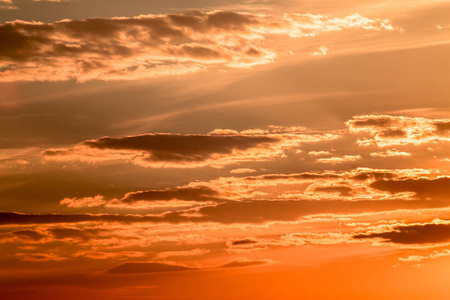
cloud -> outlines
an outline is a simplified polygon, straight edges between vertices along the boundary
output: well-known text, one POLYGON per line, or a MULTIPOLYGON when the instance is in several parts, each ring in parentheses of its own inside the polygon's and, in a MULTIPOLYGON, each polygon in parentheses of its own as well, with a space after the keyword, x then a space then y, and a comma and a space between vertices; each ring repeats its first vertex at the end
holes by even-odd
POLYGON ((244 239, 234 240, 230 242, 231 247, 232 246, 243 245, 254 244, 258 242, 254 239, 246 238, 244 239))
POLYGON ((217 135, 190 135, 168 134, 146 134, 119 138, 111 138, 107 137, 96 140, 87 141, 69 149, 48 149, 42 154, 49 160, 72 160, 76 159, 86 161, 96 162, 108 160, 128 160, 142 166, 159 168, 166 167, 198 167, 210 165, 220 166, 227 163, 227 158, 231 158, 230 164, 234 160, 239 161, 252 160, 250 153, 258 154, 257 146, 261 149, 267 148, 271 144, 276 144, 279 139, 263 136, 239 136, 217 135))
POLYGON ((317 51, 311 54, 314 56, 324 56, 328 54, 328 52, 329 48, 325 46, 320 46, 318 51, 317 51))
POLYGON ((236 168, 238 169, 234 169, 230 171, 230 173, 235 174, 239 174, 252 173, 256 172, 256 170, 248 168, 236 168))
POLYGON ((19 8, 17 7, 13 4, 12 0, 0 0, 0 11, 3 10, 15 10, 19 8))
POLYGON ((216 130, 208 134, 191 134, 187 135, 175 134, 148 134, 128 136, 120 138, 106 137, 94 140, 85 141, 71 148, 48 149, 41 154, 48 160, 65 161, 78 160, 92 163, 113 160, 123 160, 130 161, 140 166, 158 168, 192 168, 208 166, 219 168, 226 165, 249 161, 267 161, 283 156, 285 150, 298 148, 302 142, 316 142, 335 139, 340 136, 330 133, 318 134, 310 134, 292 131, 290 127, 274 127, 264 130, 245 130, 241 132, 226 130, 216 130))
POLYGON ((185 251, 167 251, 159 253, 158 252, 157 258, 164 258, 176 256, 176 257, 183 256, 197 256, 205 254, 210 252, 211 251, 207 249, 203 249, 198 248, 194 249, 185 251))
POLYGON ((420 262, 424 260, 440 258, 441 257, 449 256, 450 254, 450 250, 444 250, 442 251, 435 251, 432 253, 428 255, 409 255, 408 257, 404 258, 400 257, 399 260, 405 262, 420 262))
MULTIPOLYGON (((404 180, 408 179, 415 180, 419 175, 423 178, 434 178, 437 174, 431 174, 430 171, 418 169, 404 169, 394 170, 360 168, 350 171, 336 171, 310 172, 286 174, 268 174, 255 176, 237 177, 221 177, 208 181, 194 181, 185 185, 163 189, 138 191, 129 192, 122 197, 106 200, 100 195, 95 196, 102 201, 97 203, 106 207, 139 209, 144 208, 164 208, 168 211, 179 211, 184 210, 188 215, 197 214, 201 207, 213 206, 230 201, 254 201, 269 200, 274 201, 297 200, 312 200, 317 201, 342 200, 343 196, 348 200, 359 201, 364 199, 369 200, 380 200, 395 199, 410 200, 414 198, 412 193, 405 193, 397 194, 376 186, 378 181, 387 180, 404 180), (190 212, 186 211, 195 208, 190 212)), ((84 199, 66 198, 59 202, 75 208, 84 199)))
POLYGON ((339 157, 335 157, 319 158, 315 161, 322 163, 331 164, 339 164, 347 162, 353 162, 361 159, 361 156, 359 155, 346 155, 339 157))
POLYGON ((99 230, 93 229, 86 229, 64 228, 53 228, 55 229, 50 229, 49 231, 53 236, 56 239, 72 239, 86 241, 90 239, 98 236, 99 230))
POLYGON ((393 230, 385 232, 379 232, 362 234, 358 234, 353 236, 354 239, 381 239, 384 241, 399 244, 429 244, 444 243, 450 241, 450 224, 446 223, 441 224, 437 223, 419 224, 415 224, 403 226, 397 226, 393 228, 393 230))
MULTIPOLYGON (((341 31, 345 29, 380 30, 395 30, 389 20, 369 19, 357 14, 339 18, 322 15, 304 14, 287 14, 280 16, 220 11, 206 12, 195 11, 177 14, 143 15, 135 17, 118 17, 107 19, 63 20, 51 23, 32 22, 17 20, 0 25, 0 39, 5 42, 0 51, 0 81, 57 81, 74 79, 80 82, 93 79, 104 80, 126 80, 192 72, 214 66, 240 68, 272 62, 276 56, 275 52, 264 47, 264 42, 271 35, 282 35, 292 37, 302 37, 313 36, 323 32, 341 31)), ((5 7, 12 5, 9 1, 3 1, 5 7)))
POLYGON ((69 207, 94 207, 103 205, 107 203, 103 196, 99 195, 98 195, 94 197, 72 198, 65 198, 59 202, 61 203, 59 204, 66 205, 69 207))
POLYGON ((206 186, 196 186, 188 185, 179 187, 156 190, 137 191, 127 193, 120 199, 115 198, 110 200, 105 200, 103 196, 99 195, 94 197, 74 198, 65 198, 59 202, 62 205, 66 205, 69 207, 92 207, 101 206, 119 208, 177 208, 194 207, 212 205, 217 201, 223 201, 218 192, 206 186))
POLYGON ((248 267, 253 266, 266 264, 270 262, 269 260, 251 260, 244 258, 239 258, 241 259, 236 259, 230 262, 223 265, 219 266, 219 268, 231 268, 244 267, 248 267))
POLYGON ((390 192, 391 194, 406 192, 414 192, 417 196, 422 197, 437 197, 447 199, 449 199, 450 191, 450 177, 441 177, 434 179, 414 179, 392 180, 378 180, 372 183, 371 187, 381 190, 390 192))
POLYGON ((450 120, 446 119, 431 119, 415 117, 380 115, 363 115, 359 116, 355 116, 350 120, 345 123, 351 132, 357 134, 368 135, 369 138, 357 140, 360 146, 374 145, 381 147, 412 144, 416 145, 428 143, 441 142, 446 142, 450 141, 450 120))
POLYGON ((382 158, 389 157, 408 156, 411 156, 411 153, 397 150, 398 149, 390 149, 383 152, 376 152, 370 153, 370 156, 375 157, 384 157, 382 158))
POLYGON ((10 232, 4 232, 0 233, 0 241, 1 243, 10 242, 20 241, 28 243, 34 243, 39 242, 45 239, 46 235, 38 231, 29 229, 23 229, 19 230, 15 230, 10 232))
POLYGON ((315 157, 324 156, 330 155, 332 154, 328 151, 310 151, 309 150, 308 155, 315 157))
POLYGON ((274 201, 264 200, 255 201, 227 202, 213 206, 200 207, 192 216, 187 212, 170 212, 160 215, 123 215, 101 214, 24 214, 9 212, 0 212, 0 225, 21 224, 79 223, 84 222, 154 223, 198 223, 211 222, 227 224, 237 223, 242 224, 259 224, 274 221, 295 221, 302 217, 321 214, 353 214, 373 212, 391 211, 403 209, 416 209, 445 207, 449 205, 448 201, 434 200, 367 200, 355 201, 333 200, 289 200, 285 201, 281 200, 274 201))
POLYGON ((314 192, 331 193, 337 193, 342 197, 347 196, 351 196, 353 191, 352 188, 345 186, 327 186, 323 187, 318 187, 314 188, 314 192))
POLYGON ((128 274, 151 273, 156 273, 188 271, 197 270, 196 268, 187 267, 179 265, 170 264, 164 263, 152 263, 132 262, 128 262, 111 269, 107 270, 106 273, 111 274, 128 274))
POLYGON ((66 257, 61 257, 56 255, 43 253, 18 253, 14 255, 16 257, 23 261, 39 262, 46 261, 57 261, 69 259, 66 257))
MULTIPOLYGON (((128 274, 151 273, 162 273, 171 272, 192 271, 209 269, 213 268, 211 267, 196 268, 173 264, 150 262, 152 263, 138 262, 128 262, 120 265, 114 268, 106 270, 106 273, 111 274, 128 274)), ((214 268, 228 268, 247 267, 259 265, 266 264, 270 262, 269 260, 252 260, 244 258, 240 258, 214 268)))
POLYGON ((39 232, 32 230, 16 230, 18 231, 13 231, 12 234, 16 236, 21 238, 30 239, 34 241, 38 241, 43 239, 45 236, 39 232))
POLYGON ((131 192, 126 194, 121 200, 122 202, 127 203, 132 203, 138 201, 144 201, 167 200, 178 200, 203 201, 222 200, 219 198, 217 198, 218 192, 211 189, 211 188, 204 186, 200 186, 192 187, 186 186, 188 187, 170 188, 162 190, 152 190, 136 192, 131 192))

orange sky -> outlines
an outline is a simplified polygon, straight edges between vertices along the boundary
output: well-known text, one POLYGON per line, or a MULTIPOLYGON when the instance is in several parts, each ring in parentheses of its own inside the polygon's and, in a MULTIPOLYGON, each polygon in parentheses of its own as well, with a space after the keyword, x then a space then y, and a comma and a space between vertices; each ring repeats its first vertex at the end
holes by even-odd
POLYGON ((450 86, 450 5, 448 1, 294 0, 190 0, 186 1, 100 0, 33 1, 0 0, 0 299, 227 299, 446 300, 450 292, 447 265, 450 261, 450 86))

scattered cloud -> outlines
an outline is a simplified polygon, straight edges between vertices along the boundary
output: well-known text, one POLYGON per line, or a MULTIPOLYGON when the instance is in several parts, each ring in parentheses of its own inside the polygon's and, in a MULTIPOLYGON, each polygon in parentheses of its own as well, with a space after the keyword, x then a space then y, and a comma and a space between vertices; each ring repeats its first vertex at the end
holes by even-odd
POLYGON ((312 53, 313 56, 324 56, 328 54, 328 52, 329 48, 325 46, 320 46, 318 50, 318 51, 312 53))
POLYGON ((450 141, 450 120, 446 119, 431 119, 415 117, 380 115, 363 115, 359 116, 355 116, 350 120, 345 123, 350 131, 355 134, 368 135, 368 138, 358 140, 358 144, 362 146, 375 145, 381 147, 388 147, 398 145, 414 144, 415 145, 439 142, 446 142, 450 141))
POLYGON ((370 156, 375 157, 383 157, 381 158, 390 157, 407 156, 411 156, 411 153, 402 151, 395 149, 390 149, 383 152, 376 152, 370 153, 370 156))
MULTIPOLYGON (((51 23, 33 22, 17 20, 0 25, 0 39, 5 42, 0 52, 0 81, 8 82, 17 81, 59 81, 75 79, 80 82, 93 79, 104 80, 128 80, 165 75, 189 73, 215 66, 237 68, 243 68, 272 62, 276 56, 275 52, 265 47, 264 42, 271 35, 282 35, 294 38, 312 36, 325 32, 341 31, 347 29, 378 30, 396 30, 389 20, 371 19, 355 14, 340 18, 322 15, 304 14, 286 14, 280 17, 258 14, 219 11, 207 12, 194 11, 180 14, 143 15, 135 17, 118 17, 107 19, 63 20, 51 23)), ((9 1, 3 0, 3 7, 13 7, 9 1)))
POLYGON ((0 11, 3 10, 15 10, 19 8, 17 7, 13 4, 12 0, 0 0, 0 11))

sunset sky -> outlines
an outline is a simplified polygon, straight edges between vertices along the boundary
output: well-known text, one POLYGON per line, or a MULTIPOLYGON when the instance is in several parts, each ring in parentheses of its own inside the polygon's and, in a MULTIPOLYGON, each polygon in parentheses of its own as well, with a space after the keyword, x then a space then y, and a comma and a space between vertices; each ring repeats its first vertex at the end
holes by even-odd
POLYGON ((280 300, 447 300, 450 289, 450 1, 439 0, 0 0, 0 299, 47 300, 103 299, 280 300))

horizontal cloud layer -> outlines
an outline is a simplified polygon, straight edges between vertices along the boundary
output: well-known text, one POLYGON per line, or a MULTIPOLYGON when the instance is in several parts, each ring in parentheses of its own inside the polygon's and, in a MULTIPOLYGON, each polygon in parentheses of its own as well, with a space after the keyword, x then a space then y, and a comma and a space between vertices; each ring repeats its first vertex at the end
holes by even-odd
POLYGON ((362 234, 354 235, 354 239, 371 239, 376 238, 381 239, 387 242, 402 244, 425 244, 442 243, 450 241, 450 224, 446 223, 437 223, 419 224, 403 225, 394 227, 391 231, 362 234))
POLYGON ((270 130, 247 130, 240 132, 229 130, 216 130, 206 135, 156 134, 147 134, 115 138, 106 137, 94 140, 85 141, 72 148, 54 149, 49 149, 43 152, 45 158, 51 160, 77 160, 93 162, 98 162, 110 160, 127 160, 139 165, 147 167, 162 168, 167 167, 190 168, 207 166, 220 167, 230 164, 248 161, 261 161, 272 160, 283 155, 285 149, 299 147, 301 142, 311 142, 334 139, 339 136, 334 134, 309 134, 303 133, 301 128, 294 130, 290 127, 271 127, 270 130))
POLYGON ((287 35, 291 37, 312 36, 322 32, 340 31, 344 29, 387 30, 395 30, 388 20, 372 20, 356 14, 341 18, 320 15, 304 14, 291 14, 280 17, 273 17, 266 15, 220 11, 206 12, 195 11, 181 14, 153 15, 143 15, 131 18, 121 17, 106 19, 64 20, 52 23, 30 22, 17 20, 0 25, 0 38, 5 44, 0 50, 0 81, 55 81, 75 79, 80 82, 93 79, 104 80, 129 80, 169 74, 178 74, 196 71, 211 66, 244 67, 272 62, 276 55, 272 50, 265 48, 263 43, 268 35, 287 35))
MULTIPOLYGON (((192 271, 206 269, 211 269, 207 267, 201 268, 195 268, 172 264, 164 263, 158 263, 128 262, 111 269, 107 270, 106 273, 113 274, 126 274, 149 273, 174 272, 185 271, 192 271)), ((241 259, 237 259, 225 264, 215 267, 216 268, 229 268, 244 267, 248 267, 265 264, 269 262, 268 260, 259 260, 241 259)))

